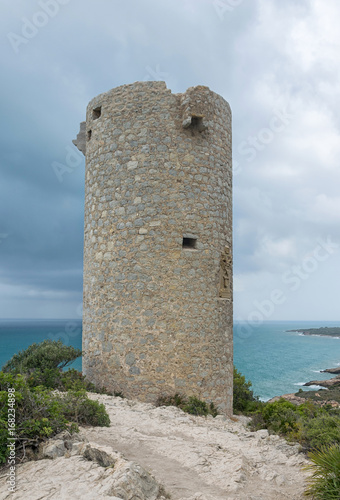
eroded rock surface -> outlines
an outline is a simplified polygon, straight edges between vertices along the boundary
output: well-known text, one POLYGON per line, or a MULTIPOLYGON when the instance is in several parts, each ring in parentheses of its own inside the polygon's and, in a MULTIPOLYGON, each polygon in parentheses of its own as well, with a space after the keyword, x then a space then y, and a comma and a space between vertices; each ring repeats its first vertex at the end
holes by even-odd
POLYGON ((166 491, 176 500, 302 500, 306 474, 300 469, 306 462, 304 456, 298 452, 298 446, 292 446, 277 436, 270 436, 267 431, 249 432, 245 425, 245 417, 232 420, 219 416, 215 419, 188 415, 174 407, 160 407, 103 395, 90 395, 105 404, 111 419, 111 428, 83 428, 80 436, 58 436, 54 441, 43 445, 42 454, 57 457, 23 464, 17 468, 17 491, 13 494, 6 491, 5 478, 0 478, 0 500, 89 499, 159 500, 165 498, 166 491))
POLYGON ((340 376, 336 376, 336 377, 326 380, 316 381, 318 380, 311 381, 304 384, 304 386, 314 386, 312 385, 319 386, 329 388, 331 387, 340 386, 340 376))

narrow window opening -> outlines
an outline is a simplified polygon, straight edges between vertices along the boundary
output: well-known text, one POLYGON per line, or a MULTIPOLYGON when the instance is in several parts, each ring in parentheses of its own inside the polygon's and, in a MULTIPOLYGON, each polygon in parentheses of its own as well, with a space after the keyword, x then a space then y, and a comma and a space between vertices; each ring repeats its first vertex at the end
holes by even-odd
POLYGON ((191 122, 190 127, 192 130, 200 132, 200 133, 208 129, 207 125, 203 122, 204 116, 202 115, 192 115, 191 118, 191 122))
POLYGON ((199 130, 203 127, 203 117, 197 116, 192 116, 191 119, 191 124, 192 128, 199 130))
POLYGON ((192 115, 190 116, 186 116, 183 121, 182 125, 184 129, 190 129, 195 135, 195 131, 202 132, 206 130, 207 130, 208 126, 206 122, 204 120, 204 115, 192 115))
POLYGON ((92 130, 89 130, 87 133, 87 140, 90 141, 92 136, 92 130))
POLYGON ((183 241, 182 245, 183 249, 196 249, 197 239, 198 238, 183 237, 183 241))
POLYGON ((101 114, 101 109, 102 109, 100 105, 99 107, 98 107, 94 109, 93 108, 92 116, 93 120, 98 120, 96 119, 100 118, 101 114))

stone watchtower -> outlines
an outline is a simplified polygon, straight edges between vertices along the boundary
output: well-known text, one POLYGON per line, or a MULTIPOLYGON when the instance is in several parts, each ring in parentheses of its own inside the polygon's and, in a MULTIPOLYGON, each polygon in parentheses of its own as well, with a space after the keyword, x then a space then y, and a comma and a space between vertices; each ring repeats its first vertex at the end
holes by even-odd
POLYGON ((204 86, 191 87, 184 94, 172 94, 164 82, 138 82, 116 88, 93 99, 88 105, 86 123, 82 124, 75 144, 86 156, 83 349, 83 371, 93 383, 144 401, 155 402, 158 396, 179 393, 196 396, 208 402, 214 402, 225 414, 232 411, 233 346, 232 339, 232 178, 231 113, 228 102, 204 86))

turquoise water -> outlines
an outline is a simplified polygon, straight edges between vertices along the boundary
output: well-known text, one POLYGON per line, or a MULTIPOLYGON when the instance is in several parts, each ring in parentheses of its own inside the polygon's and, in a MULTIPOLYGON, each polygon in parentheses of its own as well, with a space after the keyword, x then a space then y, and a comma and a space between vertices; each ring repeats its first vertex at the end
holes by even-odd
MULTIPOLYGON (((340 322, 316 322, 297 321, 293 322, 267 322, 257 327, 247 325, 239 323, 234 325, 234 364, 246 377, 252 381, 254 392, 265 400, 280 394, 297 392, 303 383, 315 379, 331 379, 331 375, 318 373, 320 370, 334 367, 340 364, 340 339, 327 337, 307 336, 285 331, 295 328, 307 328, 323 326, 340 326, 340 322)), ((18 351, 26 348, 34 342, 40 342, 45 339, 57 340, 60 338, 64 343, 81 349, 81 320, 0 320, 0 367, 18 351)), ((81 370, 81 359, 79 358, 72 366, 81 370)))
POLYGON ((337 367, 340 363, 340 339, 336 338, 316 336, 307 336, 294 332, 287 332, 286 330, 327 326, 340 326, 340 322, 276 321, 278 322, 265 322, 261 326, 255 327, 239 323, 234 325, 234 365, 252 382, 254 391, 261 399, 266 400, 277 395, 296 392, 306 382, 313 380, 322 380, 332 378, 332 374, 318 373, 324 369, 337 367))

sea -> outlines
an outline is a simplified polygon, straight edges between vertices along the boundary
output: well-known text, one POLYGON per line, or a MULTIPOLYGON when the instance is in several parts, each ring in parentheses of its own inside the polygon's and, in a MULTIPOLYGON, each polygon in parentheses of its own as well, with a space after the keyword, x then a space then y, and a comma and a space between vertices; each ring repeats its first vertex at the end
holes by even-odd
MULTIPOLYGON (((245 323, 234 323, 234 363, 236 367, 252 384, 253 391, 261 400, 265 401, 273 397, 288 393, 295 393, 301 388, 308 390, 322 389, 318 386, 302 387, 304 383, 313 380, 321 380, 328 379, 333 376, 319 371, 340 366, 340 338, 336 338, 321 336, 306 336, 297 332, 288 332, 294 329, 340 326, 340 322, 314 321, 268 321, 256 326, 245 323)), ((62 340, 64 344, 81 349, 81 343, 82 323, 80 319, 70 320, 35 320, 13 319, 9 320, 1 319, 0 324, 0 368, 16 353, 25 349, 33 343, 38 343, 46 339, 55 340, 62 340)), ((81 370, 81 357, 72 363, 71 367, 81 370)))

